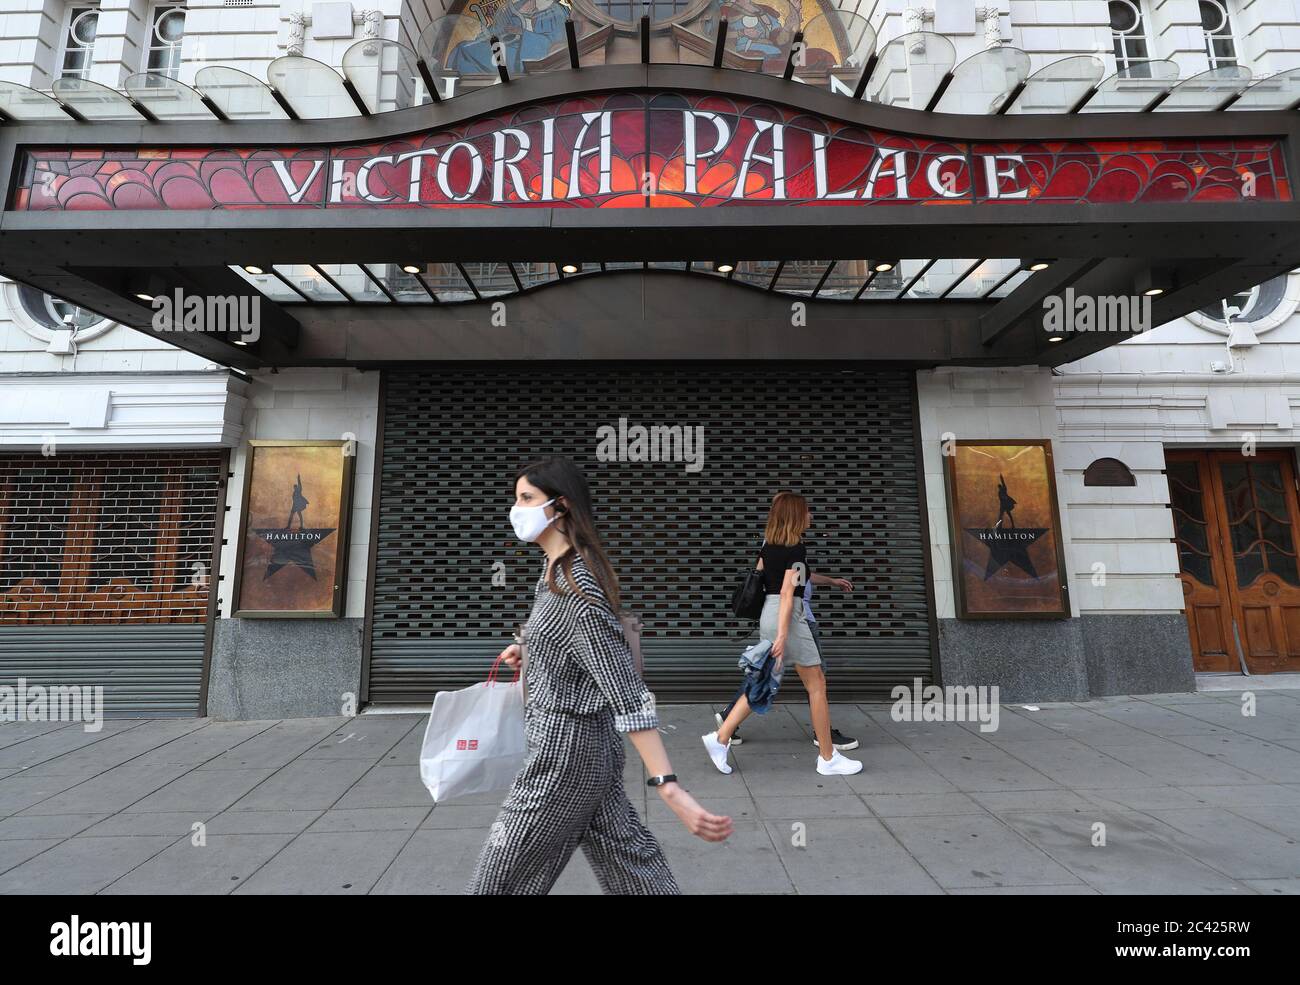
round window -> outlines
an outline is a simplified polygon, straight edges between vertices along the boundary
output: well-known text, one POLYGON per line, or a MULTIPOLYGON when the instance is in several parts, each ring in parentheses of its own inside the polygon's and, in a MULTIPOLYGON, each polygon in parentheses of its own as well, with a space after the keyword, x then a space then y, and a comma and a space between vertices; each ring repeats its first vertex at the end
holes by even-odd
POLYGON ((1140 18, 1137 8, 1126 0, 1111 0, 1109 5, 1110 25, 1112 30, 1121 33, 1126 33, 1132 30, 1138 25, 1140 18))
POLYGON ((169 11, 156 21, 155 31, 161 43, 172 45, 180 43, 184 36, 185 10, 177 8, 169 11))
POLYGON ((1218 3, 1211 0, 1200 0, 1200 16, 1203 29, 1211 33, 1217 33, 1225 28, 1227 23, 1227 11, 1218 3))
POLYGON ((1295 312, 1300 301, 1300 273, 1290 272, 1275 277, 1261 284, 1214 302, 1188 314, 1187 319, 1198 326, 1218 334, 1229 334, 1231 323, 1246 323, 1257 334, 1271 330, 1284 322, 1295 312))
POLYGON ((93 327, 106 320, 97 314, 26 285, 18 285, 19 300, 26 315, 41 327, 53 331, 71 330, 77 333, 93 327))
POLYGON ((89 47, 93 45, 96 37, 98 10, 88 10, 78 15, 71 23, 70 30, 73 37, 80 46, 89 47))

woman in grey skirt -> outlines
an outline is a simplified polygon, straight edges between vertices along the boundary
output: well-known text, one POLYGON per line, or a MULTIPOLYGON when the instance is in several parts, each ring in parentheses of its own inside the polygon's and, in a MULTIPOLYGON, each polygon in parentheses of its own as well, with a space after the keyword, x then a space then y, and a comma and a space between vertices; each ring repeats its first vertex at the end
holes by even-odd
MULTIPOLYGON (((627 733, 650 774, 649 784, 692 833, 708 841, 723 841, 732 831, 731 818, 708 813, 677 783, 659 734, 654 699, 637 672, 617 614, 619 606, 618 582, 595 529, 586 479, 570 460, 556 457, 527 465, 516 477, 512 525, 521 540, 537 543, 546 553, 546 563, 535 589, 534 606, 524 632, 527 647, 525 729, 530 753, 489 832, 466 892, 475 893, 548 893, 577 847, 581 846, 605 893, 674 894, 679 890, 657 840, 640 819, 623 790, 624 755, 621 733, 627 733)), ((517 643, 503 650, 501 659, 514 668, 521 660, 517 643)))
MULTIPOLYGON (((771 641, 778 676, 787 660, 793 663, 808 694, 811 719, 819 750, 816 771, 824 775, 850 775, 862 771, 862 763, 844 756, 834 745, 824 674, 819 650, 808 623, 802 601, 795 603, 796 594, 802 598, 804 582, 810 577, 806 549, 802 539, 812 521, 806 498, 794 492, 779 492, 772 501, 759 560, 766 596, 759 623, 760 638, 771 641)), ((727 758, 732 735, 751 711, 746 695, 740 694, 718 731, 701 736, 707 752, 719 772, 732 773, 727 758)))

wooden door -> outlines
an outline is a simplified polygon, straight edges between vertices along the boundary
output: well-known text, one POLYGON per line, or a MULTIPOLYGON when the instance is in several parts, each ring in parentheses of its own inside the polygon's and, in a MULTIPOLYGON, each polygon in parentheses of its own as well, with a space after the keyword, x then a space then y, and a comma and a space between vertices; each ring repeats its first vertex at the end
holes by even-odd
POLYGON ((1225 561, 1230 573, 1230 586, 1247 664, 1252 673, 1300 671, 1300 561, 1296 558, 1300 533, 1297 529, 1296 485, 1291 451, 1262 451, 1250 457, 1236 452, 1213 452, 1214 475, 1220 501, 1225 561))
POLYGON ((1204 452, 1167 451, 1166 468, 1187 620, 1192 649, 1194 670, 1198 672, 1240 671, 1234 642, 1232 605, 1222 544, 1218 505, 1209 456, 1204 452))
POLYGON ((1234 451, 1168 452, 1167 469, 1195 671, 1239 671, 1234 622, 1246 664, 1251 673, 1300 671, 1300 560, 1297 556, 1300 532, 1293 458, 1290 450, 1260 451, 1250 456, 1234 451))

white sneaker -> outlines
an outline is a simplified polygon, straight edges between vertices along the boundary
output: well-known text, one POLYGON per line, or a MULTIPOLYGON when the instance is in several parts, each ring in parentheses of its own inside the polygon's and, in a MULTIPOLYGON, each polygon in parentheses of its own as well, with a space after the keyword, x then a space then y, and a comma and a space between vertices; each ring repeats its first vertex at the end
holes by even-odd
POLYGON ((824 775, 852 775, 861 771, 864 765, 861 761, 853 760, 843 756, 838 750, 834 750, 830 760, 823 760, 819 754, 817 758, 817 773, 824 775))
POLYGON ((732 768, 727 762, 729 744, 725 745, 717 740, 717 731, 700 736, 712 762, 721 773, 728 774, 732 773, 732 768))

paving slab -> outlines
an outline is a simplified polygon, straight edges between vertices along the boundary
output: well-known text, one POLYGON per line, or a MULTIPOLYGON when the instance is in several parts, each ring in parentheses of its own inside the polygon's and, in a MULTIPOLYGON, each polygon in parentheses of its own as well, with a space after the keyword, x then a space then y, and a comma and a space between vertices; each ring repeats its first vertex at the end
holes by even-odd
POLYGON ((174 765, 143 767, 123 765, 107 770, 32 805, 24 810, 24 814, 60 814, 124 810, 188 771, 188 766, 174 765))
POLYGON ((898 841, 883 821, 867 819, 814 818, 803 822, 766 821, 765 825, 795 890, 801 893, 918 895, 944 893, 940 885, 898 841))
MULTIPOLYGON (((0 894, 45 895, 71 895, 94 894, 165 849, 177 839, 169 836, 78 837, 63 841, 22 863, 0 873, 0 894)), ((23 844, 19 842, 0 842, 0 852, 7 845, 23 844)))
POLYGON ((1300 877, 1300 846, 1294 838, 1225 809, 1211 807, 1201 809, 1150 811, 1146 815, 1165 826, 1160 833, 1167 841, 1219 872, 1238 880, 1289 877, 1300 877))
POLYGON ((202 844, 194 844, 189 837, 180 840, 108 885, 100 893, 104 895, 227 895, 241 887, 251 874, 258 871, 293 839, 293 834, 273 834, 213 835, 205 838, 202 844))
POLYGON ((369 893, 412 836, 409 831, 359 831, 355 832, 305 832, 290 840, 286 846, 235 889, 234 894, 282 894, 359 895, 369 893))
POLYGON ((1133 895, 1229 895, 1250 894, 1250 888, 1214 869, 1158 835, 1160 825, 1141 814, 1099 811, 1094 818, 1084 814, 1026 813, 1005 815, 1001 820, 1080 879, 1103 893, 1133 895), (1106 845, 1093 845, 1095 822, 1105 823, 1106 845))
POLYGON ((234 810, 260 810, 330 808, 371 768, 367 761, 355 759, 300 759, 281 767, 230 806, 234 810))
MULTIPOLYGON (((787 701, 745 723, 729 776, 715 771, 698 738, 713 727, 712 706, 662 705, 660 735, 682 782, 708 809, 732 816, 736 834, 722 845, 695 839, 644 782, 644 768, 625 737, 627 795, 660 841, 683 890, 690 893, 1217 894, 1293 895, 1300 888, 1300 689, 1260 691, 1256 717, 1241 716, 1239 695, 1230 690, 1002 707, 998 731, 982 732, 974 722, 895 722, 886 703, 835 704, 831 716, 838 728, 859 738, 863 772, 844 778, 818 775, 806 702, 787 701), (1092 845, 1097 823, 1105 824, 1106 846, 1092 845)), ((419 777, 418 760, 427 712, 285 721, 113 720, 97 736, 65 723, 0 724, 0 893, 460 893, 507 791, 499 790, 434 805, 419 777), (207 844, 193 844, 196 823, 207 844)), ((595 895, 600 884, 579 849, 551 891, 558 895, 595 895)))
POLYGON ((965 887, 1055 885, 1078 881, 1073 873, 1011 829, 999 819, 991 816, 962 815, 949 817, 894 817, 881 821, 939 885, 947 889, 965 887))
POLYGON ((272 722, 271 727, 261 731, 200 766, 200 770, 278 768, 298 758, 347 720, 342 718, 301 719, 272 722))
POLYGON ((306 829, 311 832, 331 831, 335 832, 362 831, 415 831, 432 811, 432 805, 424 807, 389 807, 350 809, 332 809, 325 812, 306 829))

